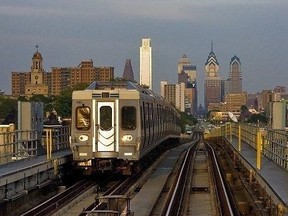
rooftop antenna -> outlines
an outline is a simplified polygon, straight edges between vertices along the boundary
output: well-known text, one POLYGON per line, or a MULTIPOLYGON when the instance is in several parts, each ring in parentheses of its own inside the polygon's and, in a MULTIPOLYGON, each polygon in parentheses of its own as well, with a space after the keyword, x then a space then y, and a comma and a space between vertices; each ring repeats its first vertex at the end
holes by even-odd
POLYGON ((211 42, 211 52, 213 52, 213 39, 211 42))

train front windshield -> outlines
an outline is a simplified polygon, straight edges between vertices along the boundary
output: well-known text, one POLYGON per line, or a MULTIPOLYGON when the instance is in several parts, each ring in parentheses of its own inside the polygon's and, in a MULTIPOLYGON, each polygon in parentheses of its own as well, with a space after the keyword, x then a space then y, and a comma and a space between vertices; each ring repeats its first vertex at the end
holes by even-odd
POLYGON ((136 128, 136 108, 132 106, 127 106, 122 108, 122 122, 121 126, 123 130, 135 130, 136 128))
POLYGON ((89 130, 91 122, 91 113, 90 108, 86 106, 81 106, 83 107, 77 107, 76 110, 76 128, 79 130, 89 130))

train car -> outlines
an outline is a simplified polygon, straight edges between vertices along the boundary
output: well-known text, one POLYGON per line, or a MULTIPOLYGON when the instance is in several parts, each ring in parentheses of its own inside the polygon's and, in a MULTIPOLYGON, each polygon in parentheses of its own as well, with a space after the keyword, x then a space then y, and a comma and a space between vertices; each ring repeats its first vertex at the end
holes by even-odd
POLYGON ((133 82, 127 81, 116 81, 114 82, 93 82, 87 89, 73 92, 72 97, 71 146, 74 161, 76 162, 78 167, 84 168, 86 174, 90 174, 95 171, 115 170, 120 171, 124 174, 130 174, 137 165, 140 160, 157 146, 166 140, 171 139, 179 139, 181 131, 180 124, 180 115, 172 105, 148 89, 144 88, 133 82))

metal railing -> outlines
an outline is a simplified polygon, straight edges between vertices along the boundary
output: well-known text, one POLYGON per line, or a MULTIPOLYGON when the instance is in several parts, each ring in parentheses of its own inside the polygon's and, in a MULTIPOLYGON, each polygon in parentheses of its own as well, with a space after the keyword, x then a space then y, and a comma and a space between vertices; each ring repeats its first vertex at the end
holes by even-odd
POLYGON ((265 136, 263 136, 263 154, 270 159, 283 168, 288 171, 288 132, 284 130, 273 130, 267 129, 266 132, 265 136))
POLYGON ((215 128, 205 135, 205 138, 217 137, 221 136, 226 138, 228 141, 232 142, 232 137, 238 138, 238 151, 241 151, 241 142, 244 142, 253 148, 256 152, 257 164, 257 168, 261 169, 261 158, 263 155, 288 172, 288 130, 279 130, 263 128, 254 125, 242 123, 225 123, 227 124, 221 125, 217 128, 215 128))
POLYGON ((70 126, 46 126, 45 124, 42 136, 42 138, 38 131, 34 130, 22 130, 24 131, 15 130, 15 126, 11 124, 12 125, 3 125, 0 128, 0 165, 6 164, 18 160, 36 157, 40 154, 47 154, 47 158, 48 160, 52 159, 51 154, 57 151, 69 148, 70 142, 69 143, 70 133, 70 126))
POLYGON ((0 132, 0 165, 15 161, 17 160, 24 159, 37 156, 37 132, 38 131, 34 130, 16 131, 18 130, 14 131, 8 131, 4 132, 4 131, 0 132))
POLYGON ((60 126, 62 125, 56 126, 50 126, 46 125, 45 124, 44 129, 42 136, 42 143, 47 153, 47 159, 52 159, 52 153, 57 151, 69 148, 70 144, 70 139, 71 127, 69 126, 60 126))

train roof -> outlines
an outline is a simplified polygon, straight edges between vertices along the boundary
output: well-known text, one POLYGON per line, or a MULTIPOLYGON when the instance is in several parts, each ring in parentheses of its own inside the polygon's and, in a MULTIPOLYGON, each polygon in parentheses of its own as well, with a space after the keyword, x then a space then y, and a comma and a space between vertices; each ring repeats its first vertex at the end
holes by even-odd
POLYGON ((162 97, 155 93, 151 90, 147 88, 145 88, 137 83, 130 81, 113 81, 107 82, 99 81, 95 81, 89 85, 85 90, 108 90, 123 89, 132 90, 136 90, 144 94, 155 97, 156 98, 160 98, 164 99, 162 97))

